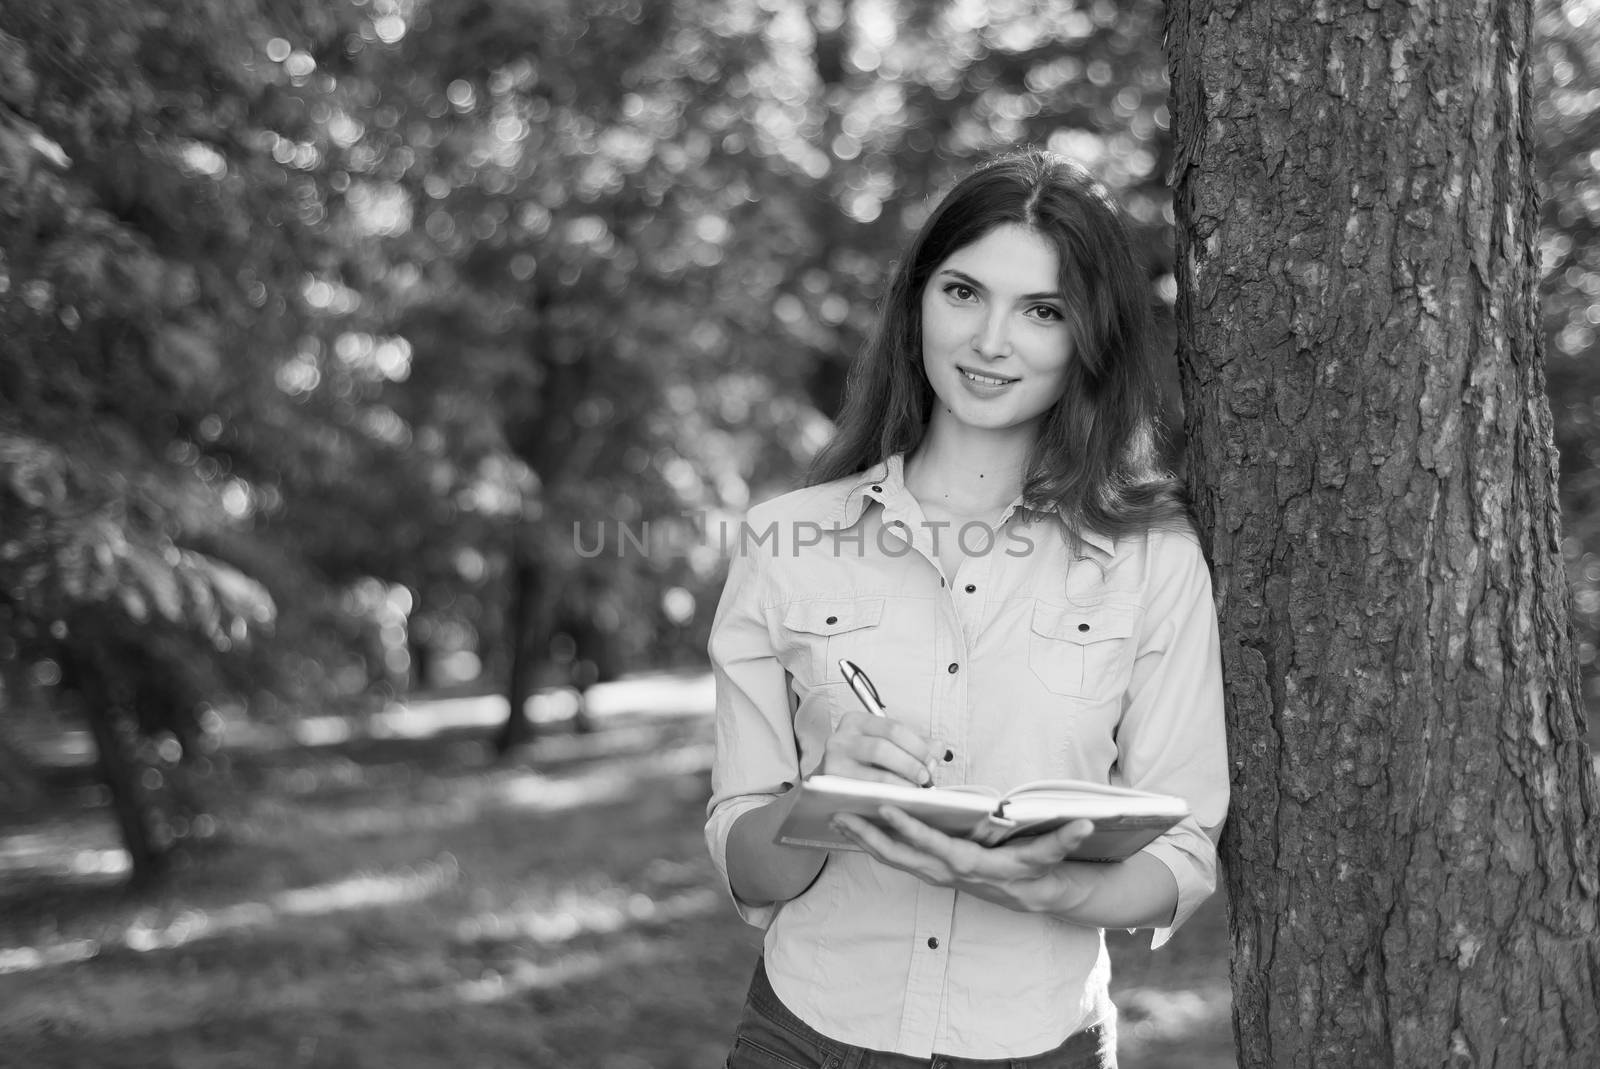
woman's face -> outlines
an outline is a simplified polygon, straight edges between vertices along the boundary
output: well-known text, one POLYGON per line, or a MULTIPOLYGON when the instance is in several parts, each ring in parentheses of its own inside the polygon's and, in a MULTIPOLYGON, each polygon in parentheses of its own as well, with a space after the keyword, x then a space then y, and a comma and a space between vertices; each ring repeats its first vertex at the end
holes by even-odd
POLYGON ((1064 390, 1066 370, 1073 354, 1072 331, 1067 319, 1068 307, 1059 288, 1058 258, 1054 247, 1034 230, 1007 223, 949 256, 933 273, 920 298, 924 371, 942 405, 935 413, 935 422, 951 420, 969 429, 1013 432, 1024 429, 1035 432, 1044 414, 1058 401, 1064 390))

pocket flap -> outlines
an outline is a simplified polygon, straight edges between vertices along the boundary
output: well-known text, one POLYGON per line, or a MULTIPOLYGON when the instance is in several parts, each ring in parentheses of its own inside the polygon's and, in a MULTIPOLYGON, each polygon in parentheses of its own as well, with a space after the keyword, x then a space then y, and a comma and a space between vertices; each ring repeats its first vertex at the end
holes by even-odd
POLYGON ((789 630, 818 635, 829 636, 877 625, 881 619, 884 603, 882 598, 841 600, 825 600, 798 602, 787 607, 784 617, 784 624, 789 630))
POLYGON ((1035 633, 1049 638, 1081 644, 1087 644, 1116 639, 1127 639, 1135 633, 1140 611, 1136 606, 1111 604, 1080 608, 1038 602, 1035 607, 1032 619, 1032 628, 1035 633))

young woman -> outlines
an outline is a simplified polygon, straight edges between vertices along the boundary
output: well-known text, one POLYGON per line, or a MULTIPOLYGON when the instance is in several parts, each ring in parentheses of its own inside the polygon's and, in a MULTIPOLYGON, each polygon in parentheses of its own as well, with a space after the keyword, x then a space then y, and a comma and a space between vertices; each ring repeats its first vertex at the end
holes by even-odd
POLYGON ((1103 928, 1154 927, 1158 946, 1215 887, 1215 845, 1228 798, 1218 641, 1209 575, 1173 479, 1157 467, 1157 385, 1149 349, 1151 295, 1115 209, 1094 181, 1056 156, 1032 150, 1001 157, 963 178, 936 207, 896 269, 875 337, 853 367, 837 436, 818 458, 808 487, 751 509, 735 551, 709 644, 717 685, 717 747, 706 839, 742 917, 765 930, 764 948, 728 1062, 729 1067, 1115 1066, 1115 1022, 1103 928), (1063 860, 1090 827, 1085 820, 1022 843, 987 848, 945 836, 893 809, 888 831, 853 817, 838 823, 864 850, 834 852, 774 844, 795 783, 814 771, 888 781, 1009 788, 1033 779, 1076 777, 1183 796, 1194 814, 1127 861, 1107 864, 1063 860), (869 672, 890 715, 869 716, 839 673, 843 657, 869 672))

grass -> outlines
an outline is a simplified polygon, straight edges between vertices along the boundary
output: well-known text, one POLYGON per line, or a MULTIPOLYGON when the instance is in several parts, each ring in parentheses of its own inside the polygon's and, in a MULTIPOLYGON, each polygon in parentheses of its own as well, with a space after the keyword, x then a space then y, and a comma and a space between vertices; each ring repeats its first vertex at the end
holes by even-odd
MULTIPOLYGON (((609 715, 595 734, 549 736, 518 764, 494 766, 482 727, 427 738, 349 739, 321 747, 271 747, 236 755, 242 798, 226 843, 183 870, 160 893, 125 893, 104 860, 115 856, 105 809, 62 804, 0 819, 0 1062, 33 1068, 208 1069, 276 1066, 443 1069, 568 1066, 602 1069, 682 1069, 720 1065, 759 945, 759 932, 740 924, 724 901, 700 838, 710 759, 709 722, 703 715, 609 715)), ((1124 1069, 1233 1069, 1224 920, 1214 900, 1164 950, 1151 954, 1147 936, 1113 935, 1124 1069)))

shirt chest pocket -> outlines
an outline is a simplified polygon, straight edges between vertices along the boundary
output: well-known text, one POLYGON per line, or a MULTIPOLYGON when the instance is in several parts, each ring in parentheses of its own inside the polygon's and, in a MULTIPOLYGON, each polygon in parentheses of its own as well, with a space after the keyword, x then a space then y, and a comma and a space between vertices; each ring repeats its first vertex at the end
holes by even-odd
POLYGON ((1121 696, 1130 681, 1139 613, 1137 605, 1104 604, 1083 608, 1038 602, 1035 607, 1029 637, 1029 666, 1042 684, 1052 693, 1091 702, 1104 702, 1121 696))
POLYGON ((881 647, 880 627, 884 610, 884 598, 826 599, 792 603, 783 612, 783 625, 790 654, 788 670, 810 686, 844 681, 838 665, 839 658, 847 658, 866 666, 881 647))

